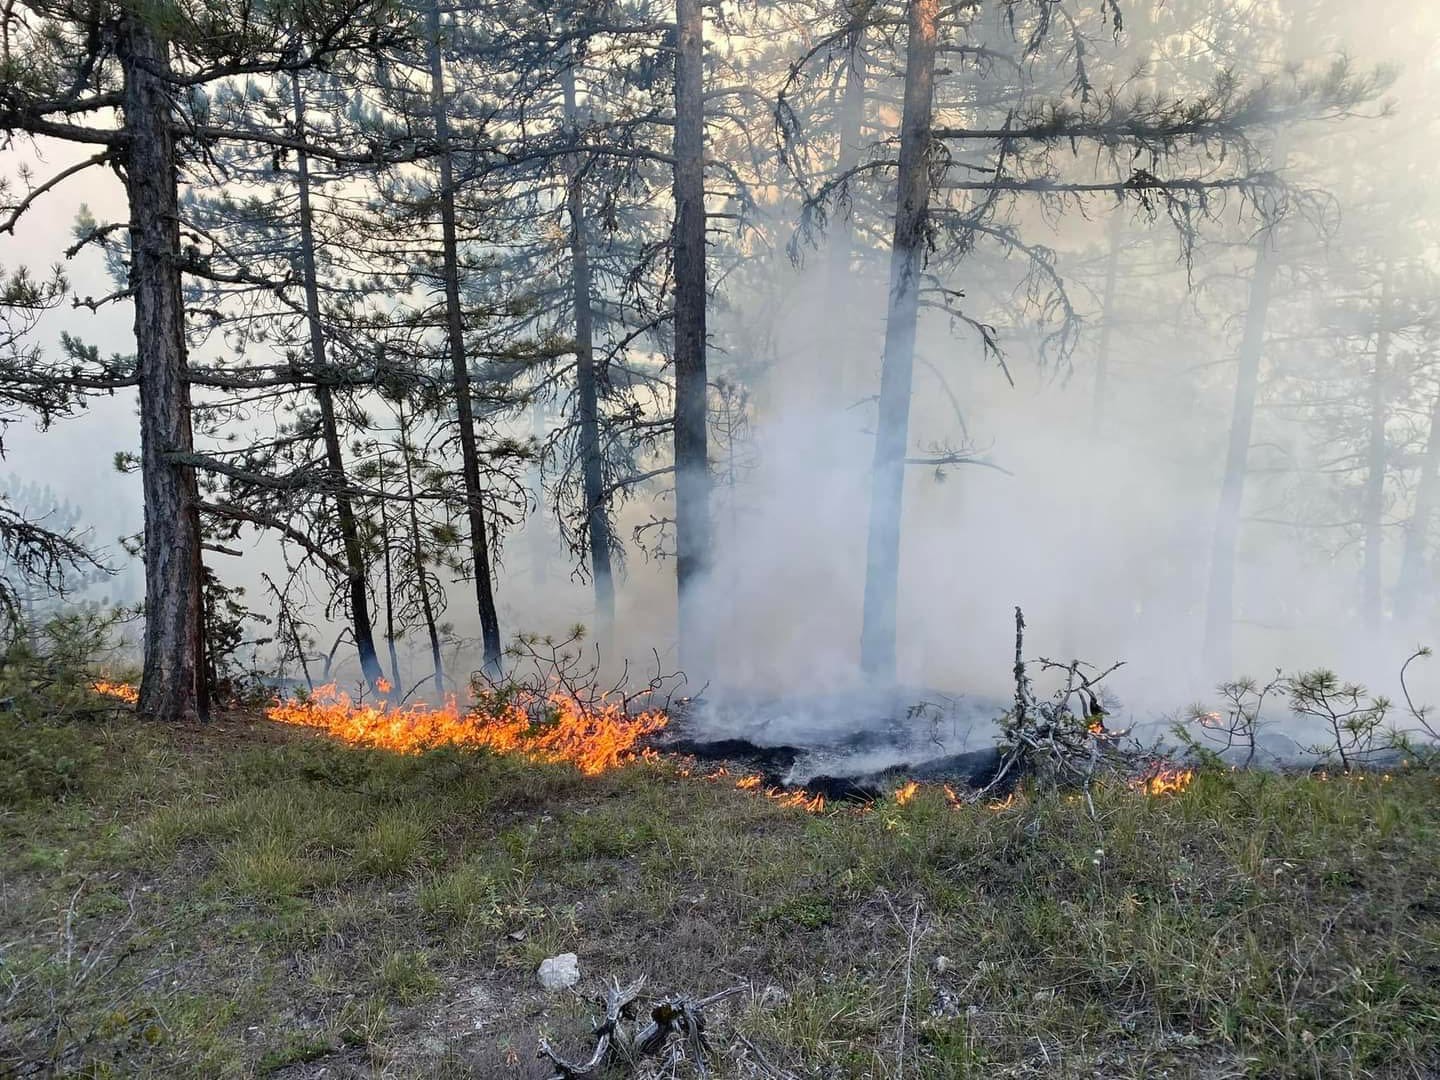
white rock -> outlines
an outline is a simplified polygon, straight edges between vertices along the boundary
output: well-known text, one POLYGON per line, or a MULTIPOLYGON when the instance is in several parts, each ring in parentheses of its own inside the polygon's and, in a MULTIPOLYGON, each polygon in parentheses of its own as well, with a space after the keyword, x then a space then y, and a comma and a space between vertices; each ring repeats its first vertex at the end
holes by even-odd
POLYGON ((565 953, 543 960, 539 967, 538 976, 541 986, 548 991, 554 992, 573 988, 581 980, 577 954, 565 953))

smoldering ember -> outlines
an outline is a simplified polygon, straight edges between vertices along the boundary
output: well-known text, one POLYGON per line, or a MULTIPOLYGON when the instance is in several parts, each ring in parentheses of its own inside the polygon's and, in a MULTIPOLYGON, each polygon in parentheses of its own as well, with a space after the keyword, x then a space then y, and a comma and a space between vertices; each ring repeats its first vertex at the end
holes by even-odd
POLYGON ((1392 0, 471 0, 13 0, 0 11, 0 867, 0 1077, 957 1080, 961 1078, 1440 1078, 1440 663, 1440 207, 1429 163, 1440 140, 1440 5, 1392 0))

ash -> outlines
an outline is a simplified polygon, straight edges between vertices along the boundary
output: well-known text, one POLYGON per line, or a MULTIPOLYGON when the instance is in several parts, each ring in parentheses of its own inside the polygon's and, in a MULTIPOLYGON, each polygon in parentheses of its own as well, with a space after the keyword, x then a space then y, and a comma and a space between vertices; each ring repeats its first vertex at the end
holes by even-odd
POLYGON ((858 776, 878 773, 903 765, 913 766, 993 748, 1005 702, 995 698, 950 694, 916 688, 893 688, 777 697, 733 691, 713 693, 677 711, 668 734, 669 745, 682 750, 706 744, 746 744, 788 763, 782 779, 788 784, 802 785, 816 776, 858 776))

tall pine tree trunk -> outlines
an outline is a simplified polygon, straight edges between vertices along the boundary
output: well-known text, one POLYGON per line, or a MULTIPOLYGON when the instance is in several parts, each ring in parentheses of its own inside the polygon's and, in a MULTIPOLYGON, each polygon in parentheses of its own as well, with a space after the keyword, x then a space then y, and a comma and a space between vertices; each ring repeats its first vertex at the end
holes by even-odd
POLYGON ((383 556, 383 581, 386 612, 386 624, 385 635, 390 663, 390 691, 398 697, 404 697, 404 685, 400 667, 395 620, 395 597, 393 564, 385 471, 385 456, 382 450, 377 455, 377 482, 379 493, 380 532, 383 556))
POLYGON ((930 189, 928 151, 931 140, 939 0, 910 0, 908 7, 908 39, 895 222, 891 258, 889 296, 873 467, 860 661, 866 674, 887 683, 895 679, 901 519, 920 287, 930 189))
POLYGON ((171 126, 171 88, 164 77, 170 70, 169 46, 145 16, 126 4, 119 23, 116 45, 124 77, 124 127, 129 140, 125 160, 125 180, 130 216, 130 280, 135 310, 135 332, 139 371, 146 605, 142 685, 138 707, 140 714, 163 720, 193 719, 202 713, 204 703, 203 614, 197 481, 193 467, 175 459, 194 452, 181 283, 177 168, 171 126))
MULTIPOLYGON (((530 583, 537 590, 544 587, 548 580, 549 561, 551 554, 551 538, 542 515, 538 515, 526 522, 530 553, 530 583)), ((544 445, 549 432, 549 420, 545 401, 538 397, 530 404, 531 435, 537 445, 544 445)), ((545 505, 544 478, 544 462, 537 456, 527 463, 527 488, 537 507, 545 505)))
POLYGON ((1394 599, 1396 618, 1402 621, 1412 619, 1421 606, 1420 601, 1427 584, 1426 573, 1430 526, 1440 500, 1440 392, 1432 401, 1426 446, 1421 462, 1414 507, 1406 527, 1401 569, 1394 599))
POLYGON ((406 488, 411 550, 411 556, 422 613, 431 649, 436 694, 443 697, 446 688, 441 645, 436 615, 424 569, 424 553, 415 492, 413 464, 409 433, 409 424, 402 402, 399 408, 399 418, 406 488))
POLYGON ((1216 521, 1210 568, 1204 648, 1204 660, 1207 676, 1221 680, 1231 677, 1233 641, 1235 565, 1242 507, 1269 307, 1277 263, 1269 229, 1259 238, 1239 358, 1226 463, 1216 521))
MULTIPOLYGON (((346 490, 348 483, 331 388, 323 380, 328 378, 326 344, 320 310, 307 153, 297 152, 301 257, 311 358, 317 381, 314 390, 319 409, 327 467, 344 554, 347 577, 346 585, 352 628, 365 683, 374 691, 383 675, 375 647, 368 595, 368 575, 352 499, 346 490)), ((299 75, 291 77, 296 138, 303 141, 305 136, 304 104, 299 75)))
POLYGON ((431 78, 431 105, 436 137, 441 148, 438 161, 448 345, 452 364, 459 439, 462 453, 462 478, 467 509, 477 606, 481 628, 484 668, 492 675, 499 673, 501 665, 501 642, 492 581, 478 451, 475 435, 471 386, 465 347, 459 280, 454 174, 441 49, 440 7, 437 2, 430 7, 429 63, 431 78))
MULTIPOLYGON (((579 454, 586 511, 587 535, 599 636, 602 646, 608 644, 613 626, 615 602, 611 554, 612 542, 604 488, 603 454, 599 432, 597 376, 595 360, 591 277, 583 196, 583 165, 577 152, 568 163, 567 197, 572 265, 572 286, 576 347, 576 386, 579 427, 579 454)), ((571 140, 578 140, 578 118, 573 63, 565 65, 561 74, 566 126, 571 140)))
POLYGON ((1388 265, 1383 272, 1376 335, 1376 346, 1370 391, 1370 419, 1366 463, 1366 480, 1363 497, 1364 553, 1361 606, 1364 625, 1371 630, 1378 630, 1383 616, 1383 527, 1384 497, 1388 455, 1386 434, 1388 369, 1391 338, 1389 319, 1391 280, 1388 265))
MULTIPOLYGON (((834 386, 840 408, 846 408, 857 396, 853 343, 855 290, 851 272, 855 230, 849 210, 837 214, 829 231, 823 303, 824 329, 818 337, 826 352, 819 358, 825 372, 823 386, 834 386)), ((865 26, 863 20, 850 33, 847 42, 845 83, 841 101, 837 174, 844 175, 858 166, 863 146, 863 126, 867 71, 867 59, 864 49, 865 26)))
POLYGON ((699 585, 709 565, 711 552, 711 481, 708 469, 706 333, 706 214, 704 201, 703 0, 676 0, 677 33, 674 156, 674 355, 675 377, 674 447, 679 656, 681 666, 697 677, 709 663, 712 643, 706 640, 699 585))

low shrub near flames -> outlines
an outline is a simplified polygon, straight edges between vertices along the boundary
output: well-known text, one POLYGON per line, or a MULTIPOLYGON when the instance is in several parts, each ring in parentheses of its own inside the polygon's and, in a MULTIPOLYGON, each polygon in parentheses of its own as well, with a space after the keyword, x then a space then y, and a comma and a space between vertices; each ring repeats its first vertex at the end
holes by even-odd
POLYGON ((942 787, 905 788, 866 811, 807 812, 655 761, 598 769, 538 745, 505 754, 488 739, 393 747, 378 714, 365 745, 343 744, 311 726, 238 715, 202 728, 157 728, 109 708, 62 722, 0 714, 0 744, 12 760, 37 762, 58 745, 69 762, 61 779, 28 786, 0 816, 0 1075, 538 1078, 537 1036, 586 1056, 591 1006, 569 995, 545 996, 534 979, 541 958, 577 952, 588 992, 608 975, 699 994, 747 985, 711 1014, 712 1076, 761 1078, 758 1054, 797 1077, 1433 1076, 1440 1054, 1440 785, 1432 773, 1359 778, 1204 772, 1155 797, 1122 782, 1096 788, 1094 819, 1081 798, 1030 793, 958 809, 942 787))

